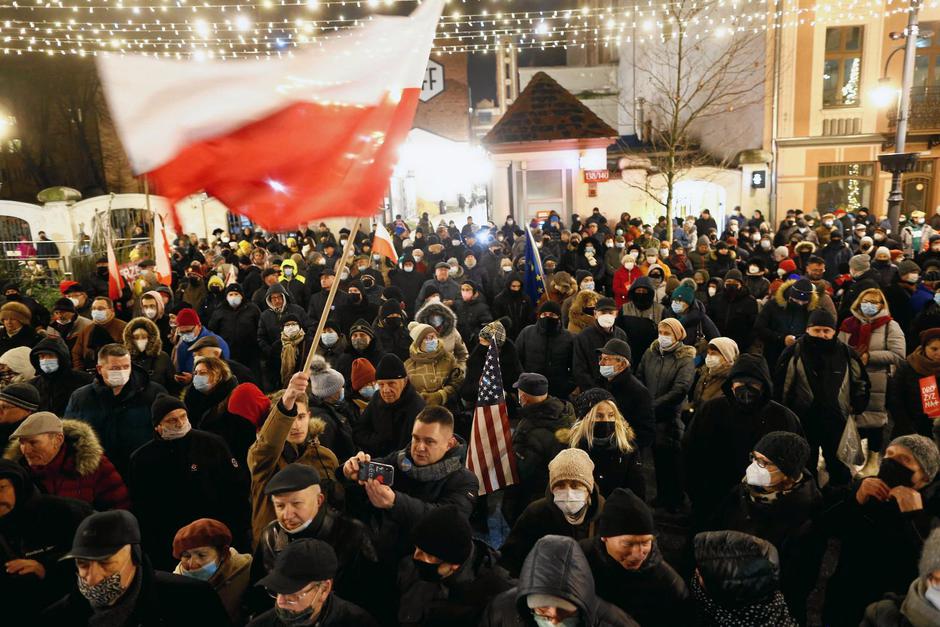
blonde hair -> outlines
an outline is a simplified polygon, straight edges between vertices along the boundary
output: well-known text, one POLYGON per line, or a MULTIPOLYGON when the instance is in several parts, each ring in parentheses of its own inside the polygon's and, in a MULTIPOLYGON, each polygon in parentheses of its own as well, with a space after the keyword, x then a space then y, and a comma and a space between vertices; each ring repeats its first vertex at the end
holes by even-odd
POLYGON ((585 416, 574 424, 570 431, 569 440, 569 446, 577 447, 582 440, 586 441, 589 451, 593 446, 593 428, 597 418, 598 410, 602 405, 612 409, 614 414, 614 436, 619 450, 624 453, 629 453, 634 450, 635 432, 612 400, 603 400, 594 405, 585 416))

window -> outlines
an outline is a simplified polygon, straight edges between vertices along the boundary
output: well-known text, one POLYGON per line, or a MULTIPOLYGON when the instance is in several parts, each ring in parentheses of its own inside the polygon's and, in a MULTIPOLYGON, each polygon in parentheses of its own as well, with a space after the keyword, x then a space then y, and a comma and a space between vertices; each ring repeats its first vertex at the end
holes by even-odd
POLYGON ((935 92, 940 84, 940 32, 936 29, 940 28, 940 21, 931 23, 921 23, 920 32, 925 34, 918 37, 916 44, 916 51, 913 84, 911 95, 915 100, 930 91, 931 87, 935 92))
POLYGON ((817 190, 817 201, 816 205, 820 213, 829 212, 841 208, 847 211, 854 211, 862 207, 870 207, 871 192, 875 168, 874 163, 843 163, 839 164, 823 164, 819 166, 817 190))
POLYGON ((902 175, 902 212, 909 215, 913 211, 929 211, 932 193, 932 180, 934 160, 919 160, 912 171, 902 175))
POLYGON ((16 217, 8 216, 0 216, 0 242, 3 242, 4 256, 20 256, 17 247, 17 242, 24 236, 30 241, 33 239, 29 225, 25 220, 16 217))
POLYGON ((823 107, 858 106, 860 103, 860 84, 862 53, 862 43, 864 31, 863 26, 840 26, 826 29, 824 70, 823 77, 823 107))

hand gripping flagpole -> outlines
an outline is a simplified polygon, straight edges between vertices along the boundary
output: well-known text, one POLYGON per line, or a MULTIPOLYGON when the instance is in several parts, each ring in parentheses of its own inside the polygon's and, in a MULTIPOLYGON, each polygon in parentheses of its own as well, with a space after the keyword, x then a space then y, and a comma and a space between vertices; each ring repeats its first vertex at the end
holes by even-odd
POLYGON ((303 371, 309 370, 318 347, 321 335, 326 325, 329 313, 340 283, 339 278, 349 259, 353 250, 355 236, 359 231, 362 218, 356 217, 351 230, 338 265, 335 271, 336 275, 332 284, 323 310, 309 351, 306 358, 303 371))

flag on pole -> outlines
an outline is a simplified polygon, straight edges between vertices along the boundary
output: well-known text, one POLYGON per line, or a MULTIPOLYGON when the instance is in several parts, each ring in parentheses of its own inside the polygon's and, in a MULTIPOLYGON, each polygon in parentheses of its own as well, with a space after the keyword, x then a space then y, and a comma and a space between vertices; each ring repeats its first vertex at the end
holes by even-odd
POLYGON ((172 283, 172 271, 170 259, 170 248, 162 216, 154 212, 154 253, 155 269, 159 282, 164 285, 169 287, 172 283))
POLYGON ((534 306, 537 306, 541 298, 545 293, 544 274, 540 257, 539 250, 536 244, 531 228, 526 225, 525 229, 527 237, 525 251, 525 270, 523 278, 523 290, 528 295, 534 306))
POLYGON ((108 280, 108 295, 111 300, 115 302, 121 298, 125 284, 119 270, 109 231, 107 239, 107 260, 109 277, 108 280))
POLYGON ((492 340, 487 353, 482 375, 479 382, 479 390, 470 438, 467 466, 479 478, 479 495, 491 493, 510 485, 517 484, 519 480, 506 405, 497 344, 492 340))
POLYGON ((398 261, 398 256, 393 243, 392 238, 383 224, 377 224, 375 233, 372 244, 372 249, 373 253, 380 254, 392 261, 392 263, 397 265, 398 261))
POLYGON ((167 197, 176 223, 175 202, 202 190, 269 231, 288 230, 311 221, 329 217, 375 215, 398 157, 398 148, 410 130, 444 0, 426 0, 409 16, 373 16, 360 27, 344 30, 284 58, 246 61, 181 61, 129 55, 98 55, 98 70, 114 121, 135 173, 146 173, 159 193, 167 197))

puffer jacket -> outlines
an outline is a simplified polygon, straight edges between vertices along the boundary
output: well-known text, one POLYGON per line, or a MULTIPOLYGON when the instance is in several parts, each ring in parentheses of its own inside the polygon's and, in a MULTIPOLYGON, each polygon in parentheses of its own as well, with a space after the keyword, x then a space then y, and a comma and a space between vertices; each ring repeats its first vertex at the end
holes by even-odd
POLYGON ((536 372, 546 377, 552 394, 561 398, 567 398, 574 386, 572 374, 574 335, 559 326, 557 331, 550 333, 546 331, 544 322, 538 321, 534 324, 525 327, 516 339, 516 351, 519 357, 523 372, 536 372))
POLYGON ((873 603, 867 607, 864 617, 859 627, 931 627, 940 624, 940 610, 924 595, 930 586, 924 577, 918 577, 911 584, 905 597, 890 592, 883 600, 873 603))
POLYGON ((468 302, 461 300, 455 304, 454 310, 457 318, 457 328, 463 340, 466 345, 476 344, 480 330, 493 319, 490 309, 482 295, 478 293, 468 302))
POLYGON ((74 420, 62 420, 64 440, 58 453, 49 464, 40 468, 33 468, 28 465, 21 452, 17 441, 10 441, 3 458, 19 462, 26 470, 35 484, 41 487, 44 493, 62 497, 74 498, 89 503, 98 511, 130 508, 130 497, 122 477, 107 457, 93 429, 85 423, 74 420))
POLYGON ((442 315, 443 323, 438 335, 445 350, 453 356, 461 369, 465 370, 469 352, 457 329, 457 318, 454 312, 448 307, 440 303, 430 303, 419 309, 415 315, 415 321, 432 326, 430 320, 433 315, 442 315))
POLYGON ((162 350, 162 341, 159 330, 156 324, 147 318, 143 317, 137 317, 128 322, 123 331, 123 343, 130 353, 133 362, 148 372, 150 379, 168 389, 175 384, 174 379, 174 369, 168 354, 162 350), (133 338, 134 331, 142 328, 148 333, 148 343, 144 353, 139 350, 133 338))
POLYGON ((405 368, 410 382, 428 406, 437 406, 452 405, 458 400, 458 393, 465 377, 465 372, 460 369, 454 356, 445 350, 443 343, 439 344, 434 352, 430 353, 424 351, 414 342, 410 348, 410 357, 405 363, 405 368))
MULTIPOLYGON (((774 375, 774 386, 775 398, 800 416, 804 415, 813 404, 814 395, 803 360, 803 354, 805 350, 805 338, 802 338, 786 349, 779 359, 774 375)), ((836 340, 837 344, 836 349, 843 354, 841 361, 846 364, 842 383, 834 396, 842 417, 833 416, 844 422, 849 415, 862 413, 868 405, 870 386, 865 368, 855 351, 840 341, 836 340)))
POLYGON ((216 308, 208 322, 207 326, 229 344, 232 359, 244 364, 250 368, 256 367, 260 356, 257 339, 257 335, 261 314, 260 308, 249 300, 250 293, 246 292, 242 302, 237 309, 232 307, 226 300, 216 308))
POLYGON ((811 298, 807 307, 796 306, 788 302, 789 295, 788 290, 797 281, 789 280, 784 282, 778 287, 773 296, 760 310, 754 327, 756 335, 764 341, 764 355, 770 367, 773 368, 785 347, 785 339, 787 335, 799 336, 804 333, 808 319, 810 313, 819 306, 819 299, 815 291, 811 298))
POLYGON ((36 411, 50 411, 61 417, 67 406, 72 393, 79 388, 92 382, 93 378, 91 374, 74 369, 70 352, 67 346, 61 339, 48 336, 31 349, 29 356, 30 361, 36 373, 35 377, 27 382, 36 388, 39 393, 39 404, 36 411), (45 373, 40 369, 39 358, 40 353, 56 355, 58 362, 58 370, 53 373, 45 373))
MULTIPOLYGON (((859 295, 850 310, 852 317, 845 320, 840 327, 839 339, 851 346, 851 328, 856 327, 863 327, 885 317, 890 319, 870 331, 870 340, 868 344, 868 362, 865 367, 870 383, 870 397, 867 407, 856 418, 859 427, 864 428, 885 426, 888 419, 886 399, 889 381, 895 371, 905 360, 906 355, 904 334, 899 324, 890 317, 890 312, 886 303, 874 319, 868 320, 861 312, 859 308, 862 298, 870 291, 866 291, 859 295)), ((865 352, 863 346, 852 346, 860 353, 865 352)))
POLYGON ((577 624, 587 627, 615 626, 622 627, 638 627, 638 623, 620 609, 596 596, 595 581, 586 557, 574 539, 557 535, 549 535, 542 538, 534 546, 522 565, 518 585, 494 598, 485 612, 480 627, 513 627, 533 624, 532 613, 527 604, 527 597, 532 594, 543 594, 561 598, 577 606, 581 621, 577 624))
POLYGON ((581 290, 574 295, 568 312, 567 330, 571 333, 576 335, 585 329, 593 325, 595 321, 593 310, 601 296, 598 292, 590 290, 581 290))
POLYGON ((653 398, 653 409, 657 422, 673 421, 679 417, 685 399, 693 384, 695 369, 694 360, 696 351, 693 347, 682 344, 670 351, 664 353, 658 341, 654 341, 646 351, 635 374, 645 385, 653 398))

